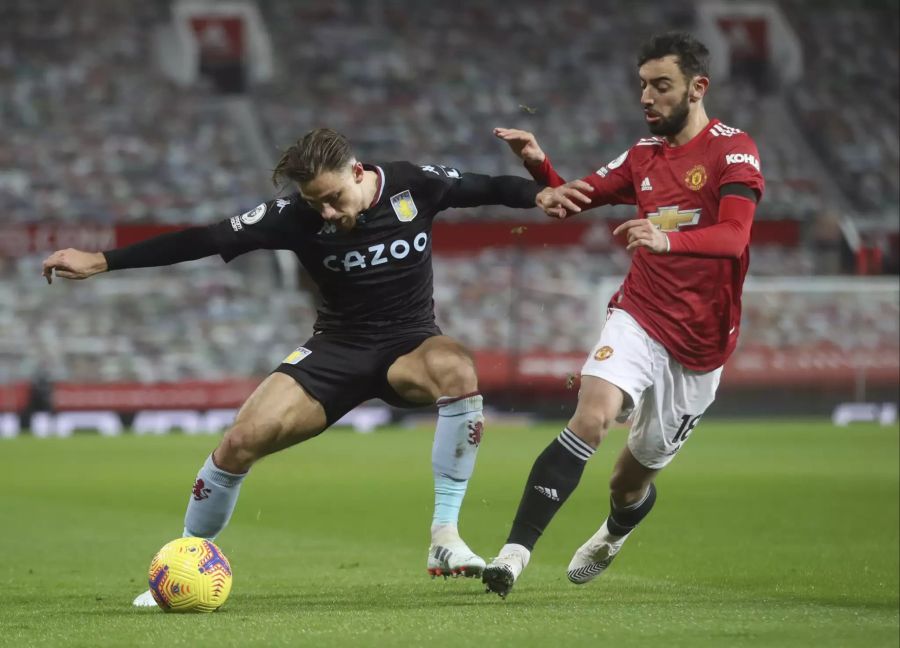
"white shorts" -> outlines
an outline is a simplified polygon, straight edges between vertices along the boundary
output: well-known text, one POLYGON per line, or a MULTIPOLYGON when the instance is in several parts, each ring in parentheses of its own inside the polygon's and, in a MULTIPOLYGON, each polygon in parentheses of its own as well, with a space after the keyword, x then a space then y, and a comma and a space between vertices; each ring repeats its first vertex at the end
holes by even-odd
POLYGON ((622 422, 634 415, 628 439, 628 446, 633 456, 644 466, 654 469, 662 468, 672 460, 715 397, 723 367, 707 372, 693 371, 682 366, 627 313, 619 309, 612 309, 598 340, 582 369, 582 374, 601 378, 620 388, 627 396, 617 419, 622 422))

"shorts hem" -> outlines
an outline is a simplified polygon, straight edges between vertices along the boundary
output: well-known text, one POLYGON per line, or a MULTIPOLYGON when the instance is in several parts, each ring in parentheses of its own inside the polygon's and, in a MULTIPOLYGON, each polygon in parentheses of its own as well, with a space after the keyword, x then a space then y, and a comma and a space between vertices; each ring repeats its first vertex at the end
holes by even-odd
POLYGON ((304 376, 302 373, 293 371, 294 365, 283 363, 276 368, 270 373, 281 373, 290 377, 302 388, 309 398, 313 400, 321 406, 326 416, 326 427, 333 425, 345 412, 333 417, 334 412, 330 411, 326 404, 321 397, 316 394, 304 380, 304 376))
POLYGON ((661 459, 650 459, 643 453, 638 452, 631 442, 631 436, 629 435, 627 446, 634 459, 643 466, 648 469, 655 470, 660 470, 666 467, 674 459, 677 454, 677 451, 671 455, 665 456, 661 459))

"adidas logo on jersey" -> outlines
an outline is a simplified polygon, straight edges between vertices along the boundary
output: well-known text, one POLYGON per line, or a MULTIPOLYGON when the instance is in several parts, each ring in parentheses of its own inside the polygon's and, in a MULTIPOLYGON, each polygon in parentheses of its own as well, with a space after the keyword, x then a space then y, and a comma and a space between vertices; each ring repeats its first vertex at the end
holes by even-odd
POLYGON ((554 501, 559 501, 559 497, 556 489, 537 485, 533 488, 537 491, 543 495, 554 501))
POLYGON ((642 182, 641 185, 641 191, 651 191, 653 190, 649 177, 645 177, 642 182))
POLYGON ((325 221, 320 229, 317 233, 317 235, 322 235, 335 234, 337 231, 337 223, 329 221, 325 221))

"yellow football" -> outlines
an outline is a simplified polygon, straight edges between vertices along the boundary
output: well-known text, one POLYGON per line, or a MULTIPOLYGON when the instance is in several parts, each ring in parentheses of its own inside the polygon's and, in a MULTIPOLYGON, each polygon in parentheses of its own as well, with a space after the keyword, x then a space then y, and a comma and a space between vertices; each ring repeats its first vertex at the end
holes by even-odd
POLYGON ((159 607, 168 612, 210 612, 216 610, 226 601, 232 586, 232 570, 228 560, 220 549, 211 540, 195 537, 183 537, 169 542, 158 551, 151 562, 149 572, 149 585, 152 595, 159 607))

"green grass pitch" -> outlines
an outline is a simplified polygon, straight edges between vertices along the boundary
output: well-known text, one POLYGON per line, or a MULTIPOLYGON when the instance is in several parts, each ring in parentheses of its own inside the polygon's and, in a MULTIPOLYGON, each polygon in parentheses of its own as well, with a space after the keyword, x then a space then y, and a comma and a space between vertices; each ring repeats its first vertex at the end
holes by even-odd
MULTIPOLYGON (((0 442, 0 645, 21 646, 429 646, 691 646, 897 646, 900 641, 900 598, 898 594, 898 429, 864 425, 838 429, 825 422, 734 422, 709 420, 700 425, 680 457, 659 477, 659 503, 605 576, 586 586, 569 585, 564 571, 573 550, 595 530, 607 512, 606 481, 625 432, 616 430, 588 466, 580 487, 545 534, 522 578, 506 601, 489 594, 473 579, 430 580, 424 570, 432 499, 430 464, 431 430, 388 429, 368 436, 337 430, 260 462, 247 480, 233 521, 218 540, 236 573, 231 597, 219 612, 209 615, 171 615, 129 607, 132 597, 146 588, 146 569, 156 548, 180 534, 183 512, 195 473, 216 440, 210 437, 76 437, 65 440, 14 439, 0 442)), ((489 425, 461 519, 461 531, 472 547, 489 557, 502 545, 533 458, 560 429, 555 424, 513 428, 489 425)))

